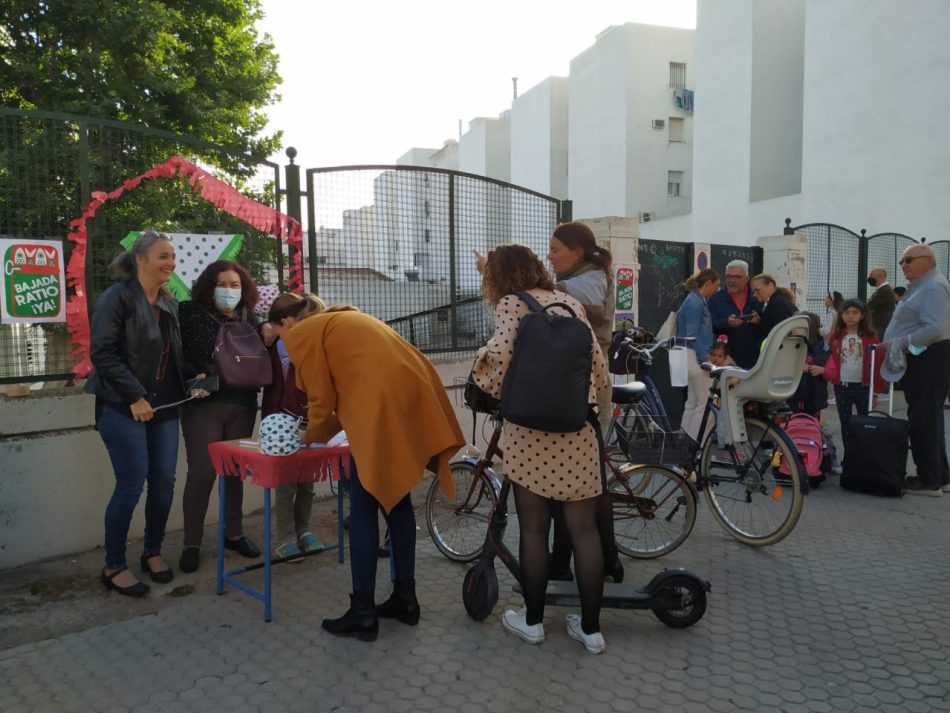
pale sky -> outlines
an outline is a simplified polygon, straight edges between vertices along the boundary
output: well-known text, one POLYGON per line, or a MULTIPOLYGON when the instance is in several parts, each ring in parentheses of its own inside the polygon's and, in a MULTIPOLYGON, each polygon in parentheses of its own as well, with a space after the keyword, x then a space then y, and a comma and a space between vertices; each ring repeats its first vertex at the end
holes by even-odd
MULTIPOLYGON (((596 35, 611 25, 633 22, 695 28, 697 0, 482 0, 475 2, 445 0, 261 0, 266 17, 258 27, 272 36, 280 56, 281 102, 269 108, 272 128, 284 130, 284 145, 298 149, 297 163, 307 168, 333 165, 391 163, 411 147, 441 147, 446 139, 458 139, 460 118, 465 132, 470 120, 478 116, 495 117, 512 105, 512 77, 518 77, 519 95, 549 76, 567 76, 571 59, 595 43, 596 35)), ((283 165, 287 160, 282 152, 272 159, 283 165)))

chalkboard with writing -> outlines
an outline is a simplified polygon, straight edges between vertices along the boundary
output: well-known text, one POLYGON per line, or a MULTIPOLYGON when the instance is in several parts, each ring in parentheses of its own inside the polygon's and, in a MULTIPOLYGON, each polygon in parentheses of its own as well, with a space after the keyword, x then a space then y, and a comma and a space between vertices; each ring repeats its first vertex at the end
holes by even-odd
POLYGON ((685 294, 682 283, 690 273, 691 259, 691 245, 686 243, 641 239, 639 243, 638 261, 640 266, 639 273, 638 294, 639 308, 638 321, 639 325, 655 333, 666 319, 670 311, 677 308, 685 294))
POLYGON ((746 261, 749 265, 750 277, 762 272, 762 249, 755 246, 741 246, 712 244, 711 249, 711 256, 712 268, 716 270, 724 282, 726 266, 729 262, 737 259, 746 261))

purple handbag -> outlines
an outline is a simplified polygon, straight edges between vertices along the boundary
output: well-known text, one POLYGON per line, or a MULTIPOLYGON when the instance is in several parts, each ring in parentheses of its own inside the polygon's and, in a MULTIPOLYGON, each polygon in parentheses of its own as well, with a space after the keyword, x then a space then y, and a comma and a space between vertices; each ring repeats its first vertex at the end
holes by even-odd
POLYGON ((242 322, 227 321, 222 323, 219 328, 212 357, 213 364, 223 386, 232 389, 255 390, 271 385, 273 378, 270 357, 255 327, 246 320, 246 313, 242 312, 242 322))

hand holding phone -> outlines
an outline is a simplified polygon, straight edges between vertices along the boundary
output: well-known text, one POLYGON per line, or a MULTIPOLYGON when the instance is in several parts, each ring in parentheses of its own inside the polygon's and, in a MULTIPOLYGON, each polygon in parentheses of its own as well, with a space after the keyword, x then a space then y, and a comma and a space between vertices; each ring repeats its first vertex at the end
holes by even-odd
POLYGON ((190 380, 186 384, 186 391, 190 394, 195 391, 203 391, 205 395, 216 392, 219 388, 219 377, 216 375, 206 375, 202 374, 190 380))

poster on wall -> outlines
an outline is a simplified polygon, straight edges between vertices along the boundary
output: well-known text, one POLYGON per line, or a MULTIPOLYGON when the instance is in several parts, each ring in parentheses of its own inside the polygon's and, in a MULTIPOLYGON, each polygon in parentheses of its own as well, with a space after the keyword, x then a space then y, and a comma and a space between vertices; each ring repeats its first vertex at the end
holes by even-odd
POLYGON ((693 273, 712 267, 712 251, 711 244, 693 243, 693 273))
POLYGON ((19 323, 53 323, 66 321, 65 276, 62 243, 58 241, 15 239, 0 239, 0 257, 2 261, 2 288, 0 292, 0 323, 8 324, 19 323))
POLYGON ((627 319, 636 326, 637 294, 636 277, 637 273, 636 266, 631 264, 615 264, 615 322, 621 322, 627 319))
MULTIPOLYGON (((243 245, 244 238, 243 234, 216 234, 170 233, 176 251, 176 269, 167 286, 178 301, 190 300, 191 285, 210 263, 220 260, 235 260, 243 245)), ((142 231, 131 231, 120 243, 123 248, 129 249, 142 231)))

